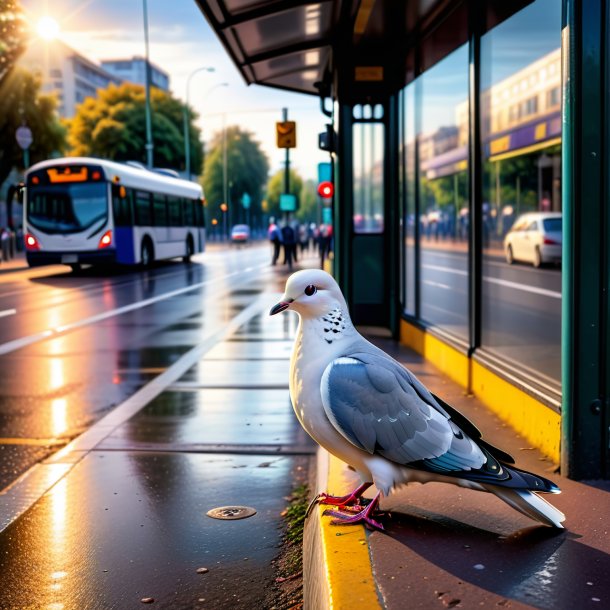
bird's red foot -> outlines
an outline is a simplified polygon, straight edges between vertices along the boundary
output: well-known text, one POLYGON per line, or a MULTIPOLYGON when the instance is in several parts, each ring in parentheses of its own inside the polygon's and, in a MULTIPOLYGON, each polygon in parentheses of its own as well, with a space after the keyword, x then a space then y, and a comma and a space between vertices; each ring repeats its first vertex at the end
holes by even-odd
POLYGON ((332 525, 352 525, 362 523, 374 529, 384 531, 384 526, 371 517, 375 511, 379 503, 380 493, 378 493, 370 504, 360 510, 360 511, 350 515, 336 510, 326 509, 323 514, 334 518, 331 522, 332 525))
POLYGON ((356 506, 360 509, 363 509, 359 502, 363 493, 373 484, 371 483, 364 483, 349 494, 342 496, 334 496, 324 493, 318 494, 310 503, 306 512, 307 517, 315 504, 331 505, 340 508, 344 508, 356 506))

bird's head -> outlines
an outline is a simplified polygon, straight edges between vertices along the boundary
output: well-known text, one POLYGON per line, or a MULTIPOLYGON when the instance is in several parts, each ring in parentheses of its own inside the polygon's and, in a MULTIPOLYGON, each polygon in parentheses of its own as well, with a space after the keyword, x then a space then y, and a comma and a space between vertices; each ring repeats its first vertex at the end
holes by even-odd
POLYGON ((284 294, 281 299, 270 311, 270 315, 274 315, 288 309, 294 310, 305 318, 318 318, 337 308, 347 312, 347 305, 338 285, 331 275, 322 270, 308 269, 293 273, 287 281, 284 294))

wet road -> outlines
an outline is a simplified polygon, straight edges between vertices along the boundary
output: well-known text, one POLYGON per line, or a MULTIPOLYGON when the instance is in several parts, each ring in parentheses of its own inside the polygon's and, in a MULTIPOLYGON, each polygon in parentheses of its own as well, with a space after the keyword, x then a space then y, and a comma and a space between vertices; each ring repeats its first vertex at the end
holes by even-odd
POLYGON ((0 489, 5 488, 34 463, 55 451, 132 394, 146 382, 161 372, 206 335, 226 321, 236 306, 226 300, 231 295, 240 295, 247 288, 250 299, 264 290, 269 258, 268 248, 220 251, 213 248, 187 266, 180 262, 165 263, 149 271, 118 270, 113 272, 88 270, 74 276, 65 266, 55 266, 2 274, 0 278, 0 489), (252 281, 259 272, 263 274, 260 282, 252 281))
MULTIPOLYGON (((296 325, 296 316, 269 318, 268 311, 287 276, 269 267, 269 249, 253 247, 239 251, 209 252, 188 268, 179 263, 162 265, 146 273, 127 272, 108 276, 85 273, 76 277, 53 268, 44 278, 45 291, 26 273, 10 282, 21 300, 12 306, 31 315, 20 323, 28 332, 5 328, 2 381, 14 394, 12 402, 3 399, 4 447, 20 450, 35 447, 53 454, 0 494, 0 608, 119 609, 137 608, 148 602, 157 608, 251 608, 272 606, 276 574, 273 564, 282 542, 282 512, 293 489, 309 478, 314 448, 294 417, 288 395, 288 362, 296 325), (224 506, 250 506, 257 514, 237 522, 208 518, 207 511, 224 506), (16 342, 51 328, 60 329, 56 336, 15 348, 16 342), (33 443, 46 439, 64 441, 82 432, 66 446, 33 443), (28 373, 32 384, 18 383, 17 376, 28 373), (27 301, 29 289, 39 296, 27 301)), ((18 454, 20 469, 40 456, 18 454)))

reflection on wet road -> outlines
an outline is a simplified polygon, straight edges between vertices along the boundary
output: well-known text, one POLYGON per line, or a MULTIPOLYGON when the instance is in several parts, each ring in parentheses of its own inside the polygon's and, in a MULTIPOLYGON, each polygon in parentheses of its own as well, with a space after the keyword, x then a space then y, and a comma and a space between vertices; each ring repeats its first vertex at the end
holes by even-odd
MULTIPOLYGON (((39 363, 32 376, 38 392, 25 403, 22 384, 7 374, 3 380, 15 395, 15 409, 4 412, 6 430, 33 442, 35 431, 46 438, 74 436, 80 427, 88 430, 0 496, 0 509, 10 503, 14 511, 39 489, 41 494, 56 482, 29 510, 0 533, 0 607, 89 608, 139 608, 142 599, 153 598, 155 608, 264 608, 274 582, 273 562, 281 542, 280 514, 297 481, 307 479, 314 448, 294 417, 288 395, 288 362, 297 317, 268 318, 267 311, 285 278, 268 273, 268 248, 246 250, 241 269, 227 280, 222 264, 215 270, 213 287, 203 286, 19 350, 1 358, 18 371, 39 363), (245 520, 223 521, 207 517, 209 509, 231 505, 252 506, 257 514, 245 520), (260 261, 257 272, 244 270, 260 261), (63 399, 63 412, 52 404, 63 399)), ((156 284, 155 294, 182 289, 171 274, 173 286, 156 284)), ((185 288, 199 282, 179 271, 185 288)), ((111 307, 124 298, 115 296, 107 303, 111 307)), ((168 271, 164 265, 151 273, 168 271)))

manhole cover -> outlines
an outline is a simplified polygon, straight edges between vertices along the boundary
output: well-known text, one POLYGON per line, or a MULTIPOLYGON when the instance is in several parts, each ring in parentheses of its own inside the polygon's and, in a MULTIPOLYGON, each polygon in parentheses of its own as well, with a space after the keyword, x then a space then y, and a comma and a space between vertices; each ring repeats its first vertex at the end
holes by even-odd
POLYGON ((253 508, 245 506, 226 506, 215 508, 207 512, 208 516, 216 519, 229 520, 235 520, 248 518, 256 514, 256 510, 253 508))

